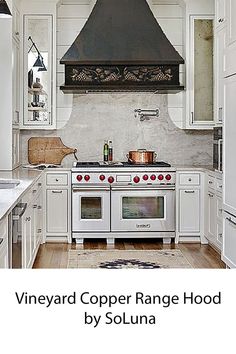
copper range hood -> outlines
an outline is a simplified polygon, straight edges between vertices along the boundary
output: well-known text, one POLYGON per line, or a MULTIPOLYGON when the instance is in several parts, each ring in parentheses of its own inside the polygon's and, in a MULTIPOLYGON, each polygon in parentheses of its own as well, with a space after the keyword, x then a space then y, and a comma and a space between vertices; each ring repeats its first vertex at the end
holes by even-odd
POLYGON ((184 89, 179 83, 179 65, 184 63, 183 59, 168 40, 154 16, 146 0, 97 0, 92 12, 84 27, 72 45, 59 62, 65 65, 65 84, 59 88, 65 93, 106 92, 141 92, 174 93, 184 89))

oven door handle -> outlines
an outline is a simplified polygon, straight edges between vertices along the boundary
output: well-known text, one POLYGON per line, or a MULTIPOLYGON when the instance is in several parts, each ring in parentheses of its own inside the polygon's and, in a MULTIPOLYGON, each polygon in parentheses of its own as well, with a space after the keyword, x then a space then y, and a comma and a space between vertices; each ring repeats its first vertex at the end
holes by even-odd
POLYGON ((112 187, 111 191, 145 191, 149 190, 156 191, 164 191, 166 190, 171 191, 175 191, 175 186, 165 186, 159 187, 155 186, 155 187, 150 186, 144 187, 134 187, 131 186, 127 187, 112 187))
POLYGON ((106 187, 108 188, 104 188, 98 187, 100 188, 92 187, 87 187, 85 188, 81 187, 75 188, 73 187, 72 189, 73 193, 84 192, 92 192, 94 191, 99 192, 103 192, 105 191, 110 192, 110 188, 106 187))

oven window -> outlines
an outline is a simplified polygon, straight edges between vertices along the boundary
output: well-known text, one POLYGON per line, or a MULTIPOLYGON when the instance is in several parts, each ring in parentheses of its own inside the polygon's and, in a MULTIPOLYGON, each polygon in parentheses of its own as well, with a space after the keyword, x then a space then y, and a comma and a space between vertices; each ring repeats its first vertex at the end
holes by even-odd
POLYGON ((160 197, 123 197, 122 204, 122 218, 125 219, 163 219, 164 217, 164 197, 162 196, 160 197))
POLYGON ((82 197, 81 200, 81 219, 85 220, 86 219, 102 219, 102 199, 99 197, 82 197))

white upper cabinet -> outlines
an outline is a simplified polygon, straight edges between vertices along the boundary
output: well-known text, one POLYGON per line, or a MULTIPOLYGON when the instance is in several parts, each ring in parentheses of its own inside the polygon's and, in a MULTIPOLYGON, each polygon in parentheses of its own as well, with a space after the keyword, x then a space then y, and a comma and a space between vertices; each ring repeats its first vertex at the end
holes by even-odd
POLYGON ((185 31, 186 39, 186 98, 185 105, 186 109, 184 129, 212 129, 214 125, 214 20, 215 16, 214 1, 196 1, 186 0, 186 10, 185 19, 186 27, 185 31))
POLYGON ((227 27, 226 46, 227 44, 226 51, 226 71, 225 76, 228 77, 228 76, 236 74, 236 59, 235 61, 236 55, 236 1, 234 0, 227 0, 226 3, 226 15, 227 27))
POLYGON ((56 129, 56 5, 57 1, 37 1, 31 2, 23 0, 21 4, 22 13, 23 35, 23 55, 24 59, 23 78, 23 95, 24 99, 23 108, 23 116, 21 120, 21 129, 56 129))
POLYGON ((229 0, 216 0, 215 2, 216 20, 216 25, 215 23, 216 28, 218 28, 224 26, 225 26, 226 20, 226 2, 229 0))

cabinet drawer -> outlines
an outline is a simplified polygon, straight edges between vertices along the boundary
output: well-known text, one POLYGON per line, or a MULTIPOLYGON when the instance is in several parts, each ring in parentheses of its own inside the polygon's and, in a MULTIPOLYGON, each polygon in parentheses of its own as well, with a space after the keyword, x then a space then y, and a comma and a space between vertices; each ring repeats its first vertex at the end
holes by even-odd
POLYGON ((200 185, 200 174, 180 174, 180 185, 200 185))
POLYGON ((55 185, 67 186, 68 184, 68 175, 66 174, 47 174, 46 180, 46 184, 49 186, 57 186, 55 185))

